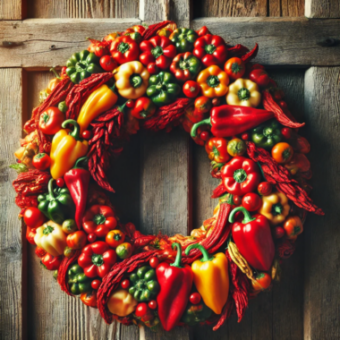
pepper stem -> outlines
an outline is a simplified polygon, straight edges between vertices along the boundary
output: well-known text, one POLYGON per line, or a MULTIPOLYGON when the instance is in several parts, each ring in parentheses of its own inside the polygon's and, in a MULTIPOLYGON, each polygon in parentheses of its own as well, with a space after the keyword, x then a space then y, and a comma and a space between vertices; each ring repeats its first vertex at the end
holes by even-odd
POLYGON ((52 199, 56 198, 54 197, 53 188, 53 183, 54 179, 52 178, 51 178, 48 183, 48 192, 52 199))
POLYGON ((70 131, 69 134, 71 136, 76 140, 80 140, 80 129, 79 125, 75 120, 69 119, 67 120, 66 120, 62 123, 62 127, 65 128, 69 124, 73 125, 73 131, 70 131))
POLYGON ((203 256, 201 260, 199 261, 204 262, 211 261, 215 258, 214 257, 210 255, 206 249, 201 245, 197 243, 195 244, 193 244, 187 247, 185 251, 185 254, 188 255, 191 250, 194 249, 199 249, 201 252, 203 256))
POLYGON ((77 159, 73 168, 74 169, 82 169, 81 165, 80 167, 79 164, 80 163, 84 161, 86 161, 89 159, 85 156, 83 157, 81 157, 77 159))
POLYGON ((244 217, 242 221, 242 224, 245 224, 252 221, 256 220, 256 218, 252 217, 248 211, 243 207, 237 207, 232 210, 229 216, 228 222, 231 223, 235 222, 234 221, 234 217, 237 212, 240 211, 243 213, 244 217))
POLYGON ((54 74, 57 79, 61 79, 61 78, 54 68, 52 68, 51 67, 50 72, 54 73, 54 74))
POLYGON ((181 268, 182 268, 181 263, 182 254, 181 256, 182 250, 182 248, 180 244, 178 243, 173 243, 172 245, 172 249, 178 248, 177 249, 177 254, 174 263, 170 264, 170 266, 181 268))
POLYGON ((208 125, 212 126, 212 124, 210 118, 208 118, 206 119, 201 121, 197 123, 196 123, 192 126, 190 134, 193 138, 197 136, 197 130, 200 126, 204 125, 208 125))

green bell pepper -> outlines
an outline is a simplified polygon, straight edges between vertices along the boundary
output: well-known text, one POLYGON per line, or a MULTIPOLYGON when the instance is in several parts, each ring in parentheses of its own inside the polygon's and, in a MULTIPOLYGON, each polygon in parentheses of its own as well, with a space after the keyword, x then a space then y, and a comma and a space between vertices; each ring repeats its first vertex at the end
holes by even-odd
POLYGON ((84 273, 83 269, 77 264, 73 264, 69 269, 67 273, 67 281, 69 286, 70 292, 74 295, 79 295, 79 294, 91 291, 91 283, 92 279, 86 276, 84 273))
POLYGON ((251 133, 251 137, 256 146, 266 149, 271 149, 275 144, 279 143, 282 139, 281 129, 281 125, 274 119, 259 126, 253 129, 251 133))
POLYGON ((78 83, 86 78, 90 76, 94 73, 101 73, 102 71, 99 65, 99 59, 94 53, 84 50, 78 53, 75 53, 67 60, 66 65, 67 67, 66 72, 70 79, 74 83, 78 83))
POLYGON ((175 101, 181 90, 180 86, 176 82, 175 77, 170 73, 161 71, 159 74, 154 75, 149 78, 149 86, 146 92, 156 106, 161 106, 169 104, 175 101))
POLYGON ((186 52, 190 52, 192 51, 194 47, 194 43, 198 36, 194 30, 186 28, 178 28, 171 34, 170 39, 175 44, 177 51, 177 52, 181 53, 186 52))
POLYGON ((53 183, 54 179, 50 179, 48 186, 48 193, 44 194, 38 196, 38 209, 49 219, 61 225, 65 219, 69 218, 74 217, 74 203, 67 188, 57 188, 53 189, 53 183))
POLYGON ((188 52, 179 54, 174 58, 170 68, 171 72, 172 72, 178 81, 184 82, 191 79, 195 79, 201 69, 201 64, 200 60, 191 53, 188 52))
POLYGON ((201 322, 203 322, 207 320, 211 315, 213 311, 209 308, 201 301, 198 305, 194 305, 189 302, 183 315, 181 318, 181 321, 186 324, 190 326, 194 326, 201 322))
POLYGON ((129 288, 129 292, 137 301, 141 302, 145 302, 155 298, 159 290, 159 285, 156 279, 156 275, 155 270, 148 266, 143 266, 138 269, 137 272, 130 275, 131 287, 129 288))

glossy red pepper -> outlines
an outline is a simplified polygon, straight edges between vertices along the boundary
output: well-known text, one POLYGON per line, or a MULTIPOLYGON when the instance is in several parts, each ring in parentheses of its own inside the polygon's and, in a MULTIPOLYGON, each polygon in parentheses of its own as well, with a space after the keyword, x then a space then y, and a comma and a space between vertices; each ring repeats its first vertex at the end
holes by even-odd
POLYGON ((275 250, 270 227, 268 220, 262 215, 258 214, 253 217, 250 214, 244 207, 234 208, 229 216, 229 223, 232 223, 232 236, 235 243, 241 254, 252 267, 258 270, 265 271, 269 271, 271 267, 275 254, 275 250), (234 222, 234 217, 237 212, 241 212, 244 214, 244 218, 242 222, 234 222))
POLYGON ((65 119, 65 117, 64 113, 60 111, 57 107, 50 107, 46 109, 40 114, 39 125, 40 130, 45 134, 49 135, 53 135, 55 134, 62 128, 61 125, 65 119))
POLYGON ((96 56, 100 58, 105 55, 109 55, 109 42, 105 41, 100 41, 93 39, 88 39, 91 43, 87 50, 90 52, 93 52, 96 56))
POLYGON ((269 85, 269 81, 270 79, 267 73, 264 69, 254 69, 254 70, 250 72, 249 79, 256 83, 256 84, 260 86, 265 87, 269 85))
POLYGON ((205 149, 207 153, 210 160, 219 163, 223 163, 227 162, 230 158, 230 156, 227 150, 227 140, 223 138, 214 137, 209 139, 209 140, 205 145, 205 149))
POLYGON ((209 30, 206 26, 201 27, 199 30, 196 31, 196 32, 199 37, 209 34, 211 34, 209 30))
POLYGON ((158 313, 161 324, 166 331, 169 331, 177 325, 184 312, 189 299, 190 294, 193 281, 193 274, 190 266, 188 265, 181 266, 181 255, 182 251, 180 243, 173 243, 172 248, 177 248, 177 255, 174 263, 170 265, 166 262, 159 264, 156 269, 157 280, 160 286, 160 291, 157 297, 158 313))
POLYGON ((46 268, 48 270, 56 270, 58 269, 60 265, 62 260, 62 256, 53 256, 47 253, 46 255, 42 257, 41 262, 46 268))
POLYGON ((79 167, 79 163, 88 159, 85 157, 80 157, 76 162, 74 168, 68 171, 64 176, 64 180, 76 207, 75 220, 79 230, 82 226, 82 221, 86 206, 87 197, 88 189, 90 178, 90 174, 88 170, 79 167))
POLYGON ((193 54, 202 61, 203 65, 207 67, 213 65, 222 65, 226 61, 228 53, 227 47, 224 41, 221 37, 216 35, 207 34, 199 38, 195 41, 193 54))
POLYGON ((136 100, 136 101, 131 111, 131 115, 136 118, 139 119, 145 119, 150 117, 155 113, 157 108, 150 98, 146 97, 141 97, 136 100))
POLYGON ((196 130, 202 125, 210 125, 212 134, 217 137, 231 137, 240 134, 257 126, 274 117, 273 113, 265 110, 242 106, 222 105, 221 106, 215 107, 211 111, 210 118, 201 121, 197 123, 192 127, 191 134, 192 137, 196 137, 196 130))
POLYGON ((222 182, 225 187, 227 192, 234 195, 242 196, 253 191, 255 191, 259 183, 260 183, 261 177, 258 165, 252 160, 241 156, 235 157, 222 167, 221 172, 222 182))
POLYGON ((122 36, 117 38, 111 43, 110 50, 112 57, 120 64, 136 60, 138 60, 139 53, 139 49, 138 45, 131 37, 127 36, 122 36))

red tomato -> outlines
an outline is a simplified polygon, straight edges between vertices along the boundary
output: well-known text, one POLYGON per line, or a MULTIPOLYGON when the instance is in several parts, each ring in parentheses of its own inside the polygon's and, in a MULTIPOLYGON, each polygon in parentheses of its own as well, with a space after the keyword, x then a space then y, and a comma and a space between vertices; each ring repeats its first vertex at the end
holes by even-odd
POLYGON ((230 77, 233 79, 237 79, 242 77, 244 75, 245 71, 245 67, 244 63, 241 59, 237 57, 234 57, 230 59, 225 63, 224 68, 225 71, 228 75, 230 77))
POLYGON ((35 207, 30 207, 26 209, 23 216, 25 224, 29 227, 32 228, 36 228, 42 226, 46 219, 45 215, 37 208, 35 207))
POLYGON ((132 100, 128 100, 126 103, 126 107, 131 108, 133 108, 135 106, 135 102, 132 100))
POLYGON ((92 136, 92 132, 89 130, 85 130, 84 132, 83 130, 82 137, 84 139, 89 140, 92 136))
POLYGON ((85 232, 81 230, 78 230, 68 235, 66 239, 67 246, 72 249, 81 249, 86 245, 87 241, 87 237, 85 232))
POLYGON ((57 186, 61 188, 64 187, 65 183, 63 178, 58 178, 56 181, 57 186))
POLYGON ((285 127, 281 129, 281 133, 284 138, 289 139, 292 137, 292 129, 287 127, 285 127))
POLYGON ((88 233, 87 239, 89 243, 92 243, 96 241, 96 235, 94 233, 90 233, 89 235, 88 233))
POLYGON ((262 205, 262 200, 259 195, 258 195, 255 193, 249 193, 245 195, 242 200, 242 206, 247 210, 251 212, 257 211, 262 205))
POLYGON ((277 225, 273 231, 273 236, 278 239, 283 237, 286 233, 284 229, 282 227, 278 226, 277 225))
POLYGON ((241 135, 242 140, 248 140, 249 138, 249 134, 247 133, 245 133, 241 135))
POLYGON ((149 263, 152 268, 156 268, 157 267, 159 263, 159 259, 156 257, 152 257, 149 261, 149 263))
POLYGON ((96 291, 92 291, 90 292, 82 293, 80 296, 81 301, 86 305, 92 307, 96 308, 97 306, 97 295, 96 297, 97 292, 96 291))
POLYGON ((233 202, 235 206, 237 206, 241 205, 242 199, 242 197, 237 195, 233 195, 233 202))
POLYGON ((136 316, 138 317, 142 317, 147 314, 147 313, 149 309, 147 304, 143 302, 144 303, 139 303, 136 308, 135 313, 136 316))
POLYGON ((151 309, 156 309, 157 308, 157 304, 156 300, 151 300, 150 302, 149 300, 148 307, 151 309))
POLYGON ((96 290, 98 289, 101 284, 101 280, 97 279, 93 280, 91 283, 91 287, 96 290))
POLYGON ((49 135, 53 135, 55 134, 62 128, 61 125, 65 119, 65 117, 64 113, 59 110, 58 108, 54 107, 49 107, 40 114, 39 125, 40 130, 45 134, 49 135))
POLYGON ((267 273, 261 272, 256 275, 256 281, 252 281, 252 284, 255 291, 260 291, 266 289, 270 286, 272 280, 270 275, 267 273))
POLYGON ((116 60, 114 60, 111 56, 107 55, 100 57, 100 66, 106 71, 110 72, 112 71, 118 66, 116 60))
POLYGON ((201 295, 197 292, 193 293, 192 293, 189 298, 189 300, 192 304, 196 305, 200 303, 201 299, 201 295))
POLYGON ((210 135, 209 131, 202 131, 199 136, 200 139, 204 141, 208 141, 210 139, 210 135))
POLYGON ((152 75, 158 73, 159 69, 156 64, 157 63, 149 63, 147 67, 147 69, 151 76, 152 75))
POLYGON ((268 182, 261 182, 258 186, 258 188, 257 189, 259 194, 263 196, 267 196, 271 194, 272 192, 272 184, 268 182))
POLYGON ((45 153, 41 153, 37 154, 33 157, 32 164, 36 169, 41 170, 45 170, 49 168, 51 163, 51 161, 50 156, 45 153))
POLYGON ((121 287, 124 289, 128 289, 130 286, 130 281, 127 279, 123 280, 121 283, 121 287))
POLYGON ((183 86, 183 92, 186 96, 190 98, 194 98, 198 96, 201 90, 201 88, 196 81, 190 80, 189 80, 185 82, 183 86))
POLYGON ((212 103, 210 98, 203 96, 201 96, 197 98, 196 97, 194 105, 195 107, 195 111, 200 114, 203 114, 209 112, 212 107, 212 103))
POLYGON ((219 98, 213 98, 212 101, 212 105, 215 106, 219 106, 221 103, 221 99, 219 98))

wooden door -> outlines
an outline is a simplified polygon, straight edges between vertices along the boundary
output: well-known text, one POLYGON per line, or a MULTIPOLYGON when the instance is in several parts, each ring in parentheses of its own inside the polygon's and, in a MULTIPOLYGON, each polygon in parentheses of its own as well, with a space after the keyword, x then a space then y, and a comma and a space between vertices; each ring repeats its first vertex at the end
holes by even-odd
MULTIPOLYGON (((282 339, 340 339, 339 307, 340 303, 339 245, 340 241, 339 214, 340 112, 340 5, 338 0, 245 0, 88 0, 0 0, 0 189, 0 339, 127 339, 282 339), (218 332, 212 332, 209 328, 177 329, 169 333, 153 334, 144 328, 128 327, 115 323, 109 326, 103 322, 97 310, 85 307, 81 302, 62 293, 50 272, 42 269, 32 247, 25 242, 24 230, 17 218, 18 210, 14 203, 15 193, 10 184, 16 176, 7 166, 13 162, 13 152, 17 148, 23 122, 27 119, 32 108, 38 104, 38 94, 52 76, 48 71, 49 67, 63 65, 72 53, 87 46, 86 37, 100 38, 106 34, 143 22, 150 23, 170 18, 182 26, 198 28, 206 24, 211 31, 222 36, 230 43, 242 43, 251 48, 257 41, 260 45, 260 52, 256 60, 270 67, 270 72, 287 94, 287 101, 294 114, 308 123, 303 132, 312 143, 313 198, 326 212, 326 217, 308 216, 304 236, 299 239, 297 250, 293 257, 284 263, 282 282, 252 301, 240 325, 234 316, 218 332)), ((185 234, 211 215, 214 203, 207 195, 216 184, 209 176, 209 163, 203 149, 193 144, 186 134, 179 130, 168 134, 162 133, 155 135, 143 132, 134 137, 122 156, 119 165, 112 169, 112 180, 118 194, 112 198, 123 221, 132 221, 144 232, 173 234, 178 232, 185 234)))

